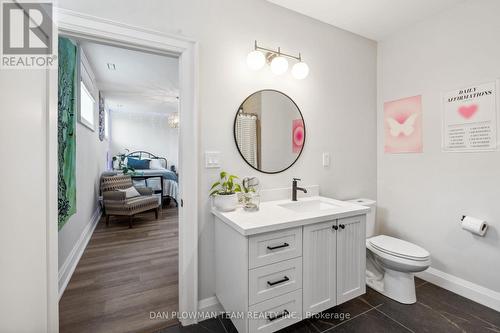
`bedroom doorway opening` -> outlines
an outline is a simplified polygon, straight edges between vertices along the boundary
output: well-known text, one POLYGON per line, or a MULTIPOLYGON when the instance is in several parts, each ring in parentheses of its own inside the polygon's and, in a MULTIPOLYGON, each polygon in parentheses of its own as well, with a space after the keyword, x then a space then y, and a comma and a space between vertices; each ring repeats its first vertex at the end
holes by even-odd
POLYGON ((123 332, 152 331, 176 324, 179 305, 179 220, 181 181, 179 166, 180 158, 180 99, 179 60, 178 56, 69 35, 61 35, 58 43, 76 51, 74 83, 76 119, 74 141, 76 202, 75 211, 60 228, 58 236, 59 256, 59 273, 67 267, 66 277, 60 280, 59 323, 60 332, 101 332, 118 331, 123 332), (82 237, 88 237, 88 242, 81 250, 81 257, 75 258, 75 249, 80 246, 82 237))

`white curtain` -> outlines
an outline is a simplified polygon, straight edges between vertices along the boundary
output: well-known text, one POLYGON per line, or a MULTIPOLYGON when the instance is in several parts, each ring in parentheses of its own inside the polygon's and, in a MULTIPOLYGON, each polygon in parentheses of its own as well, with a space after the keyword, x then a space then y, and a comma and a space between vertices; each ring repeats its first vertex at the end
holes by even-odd
POLYGON ((258 160, 257 137, 257 117, 254 115, 239 113, 237 117, 236 126, 236 137, 239 149, 241 153, 247 162, 256 168, 258 167, 258 160))

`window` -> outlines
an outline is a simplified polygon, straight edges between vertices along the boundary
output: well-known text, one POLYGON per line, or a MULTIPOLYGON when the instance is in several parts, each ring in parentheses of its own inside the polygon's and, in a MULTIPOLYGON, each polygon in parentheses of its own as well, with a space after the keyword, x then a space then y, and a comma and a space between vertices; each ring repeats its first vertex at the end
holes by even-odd
POLYGON ((78 121, 93 131, 95 130, 96 125, 95 123, 97 107, 97 102, 93 95, 93 92, 97 91, 95 83, 95 78, 90 64, 81 47, 79 47, 79 55, 80 59, 79 64, 79 80, 80 84, 79 89, 79 104, 78 121))
POLYGON ((80 83, 80 122, 92 129, 94 129, 94 119, 95 101, 92 95, 89 91, 82 80, 80 83))
POLYGON ((110 124, 109 123, 109 109, 107 108, 105 108, 105 114, 104 112, 105 117, 104 121, 105 131, 105 138, 108 139, 109 139, 110 124))

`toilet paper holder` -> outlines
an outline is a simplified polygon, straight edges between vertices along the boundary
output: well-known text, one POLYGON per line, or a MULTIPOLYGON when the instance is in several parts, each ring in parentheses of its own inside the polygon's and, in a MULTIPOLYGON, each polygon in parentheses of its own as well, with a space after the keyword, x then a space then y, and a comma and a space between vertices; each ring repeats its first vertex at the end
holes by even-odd
POLYGON ((463 229, 479 236, 484 237, 488 228, 488 225, 486 221, 475 218, 470 216, 464 215, 463 214, 460 220, 460 223, 463 229))

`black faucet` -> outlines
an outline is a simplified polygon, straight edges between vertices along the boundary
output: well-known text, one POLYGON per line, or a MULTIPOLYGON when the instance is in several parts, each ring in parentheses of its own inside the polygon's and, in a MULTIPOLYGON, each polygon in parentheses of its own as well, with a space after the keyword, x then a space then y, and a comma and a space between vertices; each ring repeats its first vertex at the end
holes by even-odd
POLYGON ((292 186, 292 201, 297 201, 297 190, 304 191, 302 192, 307 193, 307 190, 304 188, 298 187, 297 185, 297 181, 299 181, 302 179, 294 178, 293 177, 292 186))

